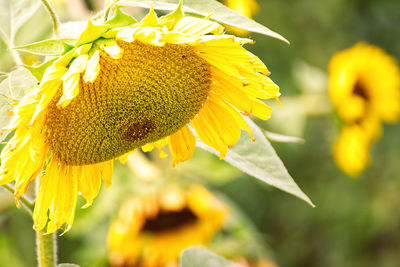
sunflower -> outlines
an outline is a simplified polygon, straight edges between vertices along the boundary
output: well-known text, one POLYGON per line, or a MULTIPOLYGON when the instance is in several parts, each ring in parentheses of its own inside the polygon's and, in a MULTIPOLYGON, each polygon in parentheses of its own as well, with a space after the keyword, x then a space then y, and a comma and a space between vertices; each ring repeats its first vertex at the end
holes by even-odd
POLYGON ((369 118, 387 122, 397 122, 400 112, 400 73, 395 59, 378 47, 364 43, 358 43, 354 47, 340 52, 334 55, 329 65, 329 93, 331 100, 339 115, 346 123, 352 123, 369 118))
POLYGON ((108 235, 109 260, 112 266, 136 266, 151 267, 176 266, 181 251, 189 246, 206 245, 221 228, 228 213, 227 207, 218 200, 201 185, 192 185, 187 189, 183 189, 177 186, 169 186, 161 192, 134 198, 124 204, 120 210, 117 219, 111 224, 108 235))
POLYGON ((335 161, 342 170, 351 176, 357 176, 368 164, 370 156, 368 151, 373 142, 382 134, 382 122, 394 123, 398 120, 400 113, 400 71, 394 58, 387 54, 381 49, 375 46, 362 43, 358 43, 352 48, 339 52, 333 56, 329 65, 329 93, 331 101, 339 116, 344 121, 344 127, 334 145, 333 152, 335 161))
POLYGON ((168 145, 173 158, 173 166, 192 157, 196 142, 194 131, 202 142, 218 151, 221 159, 225 157, 227 150, 237 142, 243 129, 252 135, 249 127, 242 116, 254 115, 265 120, 271 116, 271 108, 259 99, 276 98, 280 95, 279 88, 268 76, 270 72, 259 58, 246 50, 241 46, 254 41, 223 34, 224 29, 221 25, 206 18, 202 19, 183 15, 180 3, 177 10, 159 19, 153 9, 138 23, 131 17, 116 9, 115 16, 104 24, 97 24, 89 20, 86 28, 68 51, 53 61, 45 71, 39 85, 28 91, 14 109, 14 116, 6 129, 15 133, 1 153, 0 185, 15 181, 15 195, 17 202, 32 181, 40 176, 39 189, 33 215, 35 230, 45 229, 49 233, 61 228, 68 230, 73 222, 78 192, 85 198, 89 207, 98 193, 102 179, 107 187, 111 184, 114 159, 125 160, 127 155, 140 148, 146 151, 168 145))

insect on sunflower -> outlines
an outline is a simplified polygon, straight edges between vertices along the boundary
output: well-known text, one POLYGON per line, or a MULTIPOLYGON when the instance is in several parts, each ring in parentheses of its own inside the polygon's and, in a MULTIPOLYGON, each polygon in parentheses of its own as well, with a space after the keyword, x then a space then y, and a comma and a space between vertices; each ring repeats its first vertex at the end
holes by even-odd
MULTIPOLYGON (((245 49, 243 45, 254 41, 224 34, 224 29, 221 25, 206 18, 202 19, 183 15, 181 4, 177 10, 159 19, 152 7, 140 23, 130 21, 127 25, 115 25, 113 19, 103 24, 96 24, 91 19, 71 49, 55 60, 46 70, 38 86, 28 91, 14 109, 14 116, 6 130, 14 130, 14 134, 1 153, 0 184, 15 181, 15 196, 17 200, 25 193, 30 182, 40 176, 39 191, 33 215, 35 230, 45 229, 49 233, 63 227, 68 230, 73 222, 76 203, 79 191, 90 206, 98 193, 102 179, 108 187, 111 183, 114 159, 122 158, 140 148, 146 151, 168 145, 173 158, 173 165, 188 160, 192 155, 196 144, 195 131, 202 142, 218 151, 221 159, 225 156, 229 148, 237 142, 243 129, 252 134, 242 115, 254 115, 265 120, 271 116, 271 108, 260 100, 279 97, 279 87, 267 76, 271 73, 260 59, 245 49)), ((116 14, 127 16, 117 9, 116 14)))

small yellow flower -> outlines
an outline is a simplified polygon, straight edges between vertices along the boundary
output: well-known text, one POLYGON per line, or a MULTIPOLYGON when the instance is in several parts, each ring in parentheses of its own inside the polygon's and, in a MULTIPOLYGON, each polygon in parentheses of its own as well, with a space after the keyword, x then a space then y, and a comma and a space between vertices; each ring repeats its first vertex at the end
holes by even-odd
POLYGON ((342 130, 339 136, 334 145, 333 149, 333 153, 334 159, 339 168, 349 175, 355 177, 359 175, 367 166, 370 160, 369 150, 370 142, 366 135, 360 126, 356 125, 352 125, 350 126, 345 126, 342 130))
POLYGON ((372 144, 382 133, 382 122, 396 122, 400 114, 400 71, 395 60, 381 49, 375 46, 362 43, 358 43, 354 47, 337 53, 333 57, 329 65, 329 93, 331 101, 344 123, 343 129, 334 145, 333 152, 336 163, 346 174, 354 177, 359 175, 367 166, 370 160, 369 149, 372 144))
POLYGON ((30 182, 40 176, 39 191, 33 215, 35 230, 43 230, 47 224, 48 234, 64 226, 67 231, 73 222, 78 193, 79 191, 90 206, 101 187, 101 178, 108 187, 111 183, 114 159, 124 160, 128 154, 141 147, 145 151, 168 145, 172 155, 174 166, 189 159, 194 151, 196 140, 192 131, 196 131, 200 140, 220 153, 220 159, 224 158, 229 148, 237 142, 243 129, 252 134, 242 115, 252 114, 265 120, 271 116, 271 108, 259 99, 276 99, 280 95, 278 86, 268 77, 269 71, 259 58, 247 51, 241 46, 254 41, 223 34, 224 29, 221 25, 210 20, 184 16, 179 5, 178 10, 159 19, 153 9, 139 24, 117 10, 116 15, 125 16, 123 21, 128 24, 121 27, 121 21, 109 20, 108 24, 96 24, 89 19, 87 26, 70 50, 58 58, 47 68, 39 85, 28 92, 14 109, 14 116, 7 129, 16 131, 1 153, 0 185, 15 181, 15 196, 17 200, 25 193, 30 182))
POLYGON ((120 210, 117 218, 111 225, 108 235, 108 245, 110 253, 109 259, 112 266, 132 266, 155 267, 177 266, 179 255, 184 248, 197 245, 206 245, 221 228, 227 215, 227 207, 220 202, 208 191, 200 185, 192 185, 186 191, 176 186, 171 186, 158 193, 135 198, 127 202, 120 210))

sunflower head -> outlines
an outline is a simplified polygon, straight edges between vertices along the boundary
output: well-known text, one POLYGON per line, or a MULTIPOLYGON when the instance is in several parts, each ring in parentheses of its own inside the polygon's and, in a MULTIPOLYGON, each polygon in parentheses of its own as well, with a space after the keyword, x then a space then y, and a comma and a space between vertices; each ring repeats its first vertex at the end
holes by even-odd
POLYGON ((35 229, 40 230, 47 226, 47 233, 63 227, 67 230, 72 223, 79 191, 90 206, 99 190, 102 178, 110 186, 114 159, 122 159, 139 148, 148 151, 155 147, 159 149, 168 145, 175 165, 192 157, 196 143, 195 132, 200 140, 220 153, 220 159, 225 156, 229 148, 237 142, 243 129, 251 135, 251 130, 242 117, 252 114, 262 119, 269 119, 272 109, 260 100, 279 98, 279 87, 268 77, 269 71, 260 59, 243 48, 244 44, 253 43, 252 40, 223 34, 224 29, 221 25, 206 18, 202 19, 183 15, 181 4, 175 12, 159 18, 153 9, 139 23, 116 8, 115 16, 105 23, 89 20, 86 28, 63 55, 50 61, 38 86, 28 91, 13 111, 14 115, 7 129, 16 131, 1 153, 0 184, 15 181, 15 195, 17 199, 25 192, 30 182, 40 176, 39 192, 34 213, 35 229))
MULTIPOLYGON (((54 156, 64 163, 70 165, 84 165, 93 164, 113 159, 148 143, 154 142, 172 134, 187 124, 200 109, 207 96, 211 82, 210 66, 188 46, 169 44, 162 46, 156 46, 139 41, 128 42, 118 41, 114 44, 123 54, 117 60, 104 51, 96 50, 92 53, 97 53, 99 71, 96 78, 93 82, 86 82, 83 73, 78 79, 80 93, 67 105, 63 108, 62 89, 61 87, 48 106, 47 118, 45 124, 45 138, 54 156)), ((85 62, 89 56, 84 55, 85 62)))
POLYGON ((181 251, 186 247, 198 245, 206 245, 221 228, 227 215, 227 207, 219 201, 208 191, 200 185, 193 185, 185 190, 176 186, 170 186, 161 192, 135 198, 125 203, 120 210, 117 218, 111 225, 108 235, 108 245, 110 253, 110 262, 112 266, 145 266, 150 267, 175 266, 181 251))

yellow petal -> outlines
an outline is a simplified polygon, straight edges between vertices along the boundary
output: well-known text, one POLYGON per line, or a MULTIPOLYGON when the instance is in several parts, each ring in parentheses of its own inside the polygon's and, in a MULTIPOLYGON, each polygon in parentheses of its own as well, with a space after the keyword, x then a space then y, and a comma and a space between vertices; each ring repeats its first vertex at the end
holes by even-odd
POLYGON ((178 131, 170 136, 169 139, 170 150, 173 157, 173 163, 172 163, 174 167, 179 163, 190 159, 194 152, 196 141, 195 137, 191 131, 188 126, 184 126, 178 131))
POLYGON ((183 18, 177 22, 173 29, 173 31, 178 31, 189 35, 196 36, 204 35, 210 33, 217 34, 221 34, 224 30, 224 29, 220 24, 211 21, 206 18, 202 19, 191 17, 185 17, 183 18))
POLYGON ((272 108, 268 106, 264 103, 261 101, 257 99, 251 99, 253 108, 252 113, 252 114, 259 118, 263 120, 268 120, 270 117, 272 113, 272 108))
POLYGON ((227 146, 219 136, 215 129, 214 128, 209 122, 205 120, 204 116, 201 116, 202 111, 200 111, 199 116, 195 116, 191 121, 191 123, 201 141, 205 143, 207 145, 213 148, 217 151, 220 152, 220 159, 224 158, 226 154, 228 149, 227 146))
POLYGON ((232 147, 237 142, 240 137, 240 128, 234 119, 230 114, 230 113, 223 108, 215 102, 208 100, 204 105, 202 110, 203 112, 199 115, 205 117, 204 120, 207 120, 213 127, 219 136, 228 147, 232 147))
POLYGON ((100 70, 100 66, 99 62, 100 58, 99 54, 99 50, 97 50, 90 58, 87 64, 87 65, 84 77, 83 78, 85 82, 94 82, 100 70))
POLYGON ((85 199, 87 203, 82 207, 85 208, 92 204, 93 200, 97 195, 100 189, 101 183, 101 177, 100 170, 97 163, 92 165, 74 166, 74 173, 77 175, 79 183, 79 190, 85 199))
POLYGON ((101 174, 101 176, 107 188, 110 186, 111 186, 111 182, 113 173, 113 167, 114 161, 112 160, 98 164, 101 166, 99 166, 101 174))
POLYGON ((62 107, 66 107, 72 100, 74 98, 78 95, 79 91, 80 75, 86 68, 88 60, 88 55, 81 55, 74 60, 68 70, 62 78, 63 82, 63 94, 56 106, 62 107))
POLYGON ((34 229, 38 231, 42 230, 45 226, 47 222, 48 218, 48 211, 52 204, 54 195, 57 189, 56 185, 59 178, 58 163, 54 158, 48 166, 44 175, 40 177, 39 184, 39 192, 36 201, 33 214, 34 225, 34 229))

